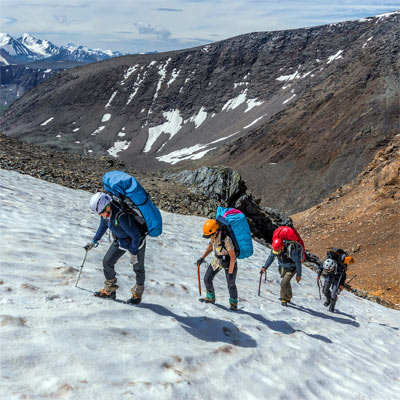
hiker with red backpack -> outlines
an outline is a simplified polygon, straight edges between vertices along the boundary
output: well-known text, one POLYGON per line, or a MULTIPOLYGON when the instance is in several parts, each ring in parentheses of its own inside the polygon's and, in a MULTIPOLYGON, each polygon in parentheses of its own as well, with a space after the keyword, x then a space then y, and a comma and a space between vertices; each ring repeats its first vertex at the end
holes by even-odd
POLYGON ((354 263, 354 258, 349 256, 344 250, 337 248, 330 248, 327 252, 327 256, 319 270, 317 277, 318 283, 322 274, 324 274, 325 279, 322 291, 326 298, 324 306, 328 307, 329 312, 334 312, 338 296, 343 290, 346 279, 347 265, 354 263))
POLYGON ((263 274, 270 266, 275 259, 277 259, 280 273, 282 279, 281 282, 280 296, 281 304, 284 306, 291 302, 292 296, 291 280, 296 273, 296 282, 299 283, 301 279, 302 271, 302 262, 304 259, 304 244, 296 230, 288 226, 282 226, 274 231, 272 245, 272 249, 264 265, 260 270, 260 274, 263 274))
POLYGON ((198 268, 202 264, 207 256, 214 251, 214 256, 206 271, 204 278, 204 282, 207 291, 206 297, 200 300, 209 303, 215 304, 215 293, 213 284, 213 280, 220 270, 224 268, 229 294, 230 310, 237 311, 238 303, 238 293, 236 285, 236 277, 238 269, 237 260, 249 257, 253 254, 253 249, 251 233, 246 217, 241 211, 233 208, 229 208, 217 207, 216 219, 208 219, 203 226, 203 238, 210 238, 210 242, 202 256, 197 261, 198 268))

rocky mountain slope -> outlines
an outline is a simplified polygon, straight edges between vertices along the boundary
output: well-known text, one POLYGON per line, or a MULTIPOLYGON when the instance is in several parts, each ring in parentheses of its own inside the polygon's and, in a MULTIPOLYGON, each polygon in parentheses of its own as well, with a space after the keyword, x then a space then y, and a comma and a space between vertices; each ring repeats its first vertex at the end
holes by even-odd
POLYGON ((16 99, 22 96, 26 92, 45 80, 49 79, 54 74, 65 69, 61 67, 54 68, 23 66, 25 65, 15 65, 1 66, 0 64, 0 110, 5 109, 16 99))
POLYGON ((358 288, 395 304, 395 308, 400 308, 400 157, 400 133, 387 146, 378 153, 364 171, 350 184, 341 187, 318 205, 293 216, 294 223, 301 234, 309 251, 323 258, 328 247, 340 247, 352 253, 356 261, 350 268, 348 277, 356 276, 351 283, 353 287, 358 288))
POLYGON ((187 168, 221 163, 232 166, 243 175, 249 187, 261 200, 263 205, 294 212, 315 204, 337 188, 355 178, 372 159, 377 151, 388 143, 398 131, 398 74, 400 33, 399 12, 362 20, 297 30, 248 34, 198 48, 155 55, 126 56, 67 71, 40 85, 15 102, 0 121, 0 131, 31 142, 70 151, 113 155, 139 169, 158 169, 174 166, 187 168))

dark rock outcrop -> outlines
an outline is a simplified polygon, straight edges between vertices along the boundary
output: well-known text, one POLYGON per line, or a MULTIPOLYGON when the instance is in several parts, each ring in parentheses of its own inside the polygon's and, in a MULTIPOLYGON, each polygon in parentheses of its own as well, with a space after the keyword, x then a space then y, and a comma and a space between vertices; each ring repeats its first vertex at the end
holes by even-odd
POLYGON ((246 192, 246 186, 240 175, 235 171, 228 167, 220 166, 215 167, 204 167, 191 171, 184 171, 177 174, 173 174, 172 177, 178 182, 187 186, 192 186, 195 191, 203 194, 219 202, 225 207, 233 203, 241 194, 246 192))
POLYGON ((215 216, 216 206, 231 207, 241 210, 246 216, 253 236, 264 244, 271 243, 273 231, 281 225, 293 226, 292 220, 284 213, 271 208, 263 208, 259 206, 259 200, 255 200, 252 195, 247 193, 246 185, 238 172, 228 167, 220 166, 213 167, 203 167, 193 171, 183 171, 171 175, 172 179, 179 183, 189 187, 192 192, 201 194, 206 196, 210 199, 211 217, 215 216))

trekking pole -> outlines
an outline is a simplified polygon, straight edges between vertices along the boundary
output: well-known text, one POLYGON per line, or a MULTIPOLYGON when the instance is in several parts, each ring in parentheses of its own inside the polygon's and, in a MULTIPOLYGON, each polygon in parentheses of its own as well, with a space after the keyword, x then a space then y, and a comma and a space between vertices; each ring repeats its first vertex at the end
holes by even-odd
MULTIPOLYGON (((343 272, 342 272, 338 280, 337 287, 337 294, 338 296, 341 292, 340 288, 341 284, 341 281, 343 276, 343 272)), ((344 287, 344 283, 343 281, 343 285, 344 287)))
POLYGON ((198 280, 199 294, 201 297, 201 287, 200 272, 200 264, 197 264, 197 270, 198 280))
POLYGON ((356 276, 357 278, 357 274, 353 276, 347 283, 347 286, 356 276))
POLYGON ((260 276, 259 284, 258 291, 258 296, 260 296, 260 291, 262 279, 262 275, 263 275, 261 271, 260 276))
POLYGON ((75 287, 77 287, 78 282, 80 278, 81 273, 88 253, 88 249, 86 249, 85 255, 81 266, 80 267, 75 283, 75 287))
POLYGON ((321 281, 317 280, 317 284, 319 291, 319 298, 321 301, 321 289, 320 282, 321 281))

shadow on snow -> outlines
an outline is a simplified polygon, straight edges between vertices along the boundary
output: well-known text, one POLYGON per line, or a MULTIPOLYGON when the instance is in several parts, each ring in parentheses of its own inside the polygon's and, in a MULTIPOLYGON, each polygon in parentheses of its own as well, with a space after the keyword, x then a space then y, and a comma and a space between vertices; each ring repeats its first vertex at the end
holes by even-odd
POLYGON ((194 317, 188 316, 181 316, 174 313, 168 309, 158 304, 142 303, 136 307, 144 309, 148 309, 159 315, 166 317, 171 317, 177 320, 185 331, 198 339, 210 342, 223 342, 235 345, 241 347, 252 348, 257 347, 257 342, 250 336, 242 332, 231 322, 223 320, 212 318, 205 316, 198 316, 194 317))
MULTIPOLYGON (((292 334, 297 332, 301 332, 310 337, 317 340, 320 340, 326 343, 333 343, 330 339, 326 337, 321 335, 309 334, 301 330, 295 329, 288 323, 285 321, 270 321, 261 315, 257 314, 247 311, 239 310, 235 313, 245 314, 266 325, 270 329, 280 333, 287 334, 292 334)), ((217 304, 215 304, 216 307, 227 310, 224 306, 217 304)))

